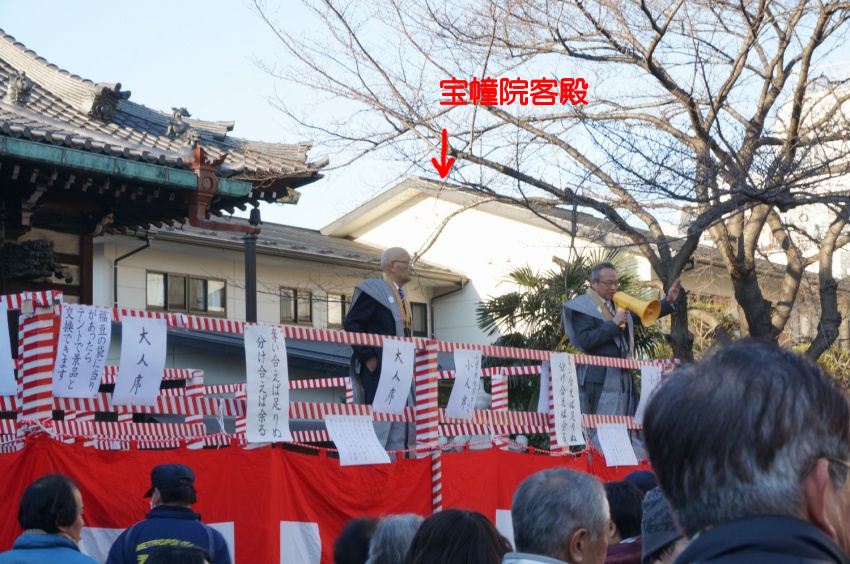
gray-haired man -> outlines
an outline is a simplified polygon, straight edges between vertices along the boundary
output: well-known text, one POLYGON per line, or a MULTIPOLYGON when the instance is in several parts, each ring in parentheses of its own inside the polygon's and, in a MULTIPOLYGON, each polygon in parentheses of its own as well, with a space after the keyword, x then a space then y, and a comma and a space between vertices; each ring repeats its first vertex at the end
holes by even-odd
MULTIPOLYGON (((411 305, 405 287, 413 278, 414 270, 412 258, 404 248, 395 247, 384 250, 381 257, 382 277, 367 279, 356 286, 350 308, 342 324, 346 331, 370 333, 400 337, 411 336, 411 305)), ((377 390, 381 373, 381 347, 353 346, 351 377, 355 402, 371 405, 377 390)), ((410 447, 414 439, 413 424, 375 422, 375 429, 379 440, 388 451, 410 447)), ((407 403, 412 405, 412 396, 407 403)))
POLYGON ((524 480, 514 494, 511 511, 516 552, 507 553, 502 560, 506 564, 556 563, 591 564, 604 564, 608 541, 609 509, 605 491, 601 483, 592 475, 561 468, 556 468, 535 473, 524 480))
MULTIPOLYGON (((571 300, 564 305, 562 312, 562 322, 570 342, 587 355, 621 358, 631 358, 634 346, 634 323, 641 323, 636 314, 624 310, 618 311, 612 300, 619 287, 618 275, 612 263, 604 262, 594 266, 590 273, 590 288, 586 293, 571 300)), ((620 368, 589 365, 578 365, 577 370, 583 413, 631 415, 637 406, 637 395, 634 388, 631 372, 620 368)), ((665 299, 661 300, 660 316, 666 316, 674 311, 673 303, 677 300, 681 289, 681 282, 677 278, 671 285, 665 299)))
POLYGON ((815 365, 802 356, 759 341, 740 341, 721 349, 697 363, 677 369, 654 394, 644 418, 645 441, 660 485, 682 530, 692 541, 675 562, 761 562, 780 563, 850 562, 846 552, 850 546, 850 485, 848 463, 850 456, 850 410, 847 399, 815 365))

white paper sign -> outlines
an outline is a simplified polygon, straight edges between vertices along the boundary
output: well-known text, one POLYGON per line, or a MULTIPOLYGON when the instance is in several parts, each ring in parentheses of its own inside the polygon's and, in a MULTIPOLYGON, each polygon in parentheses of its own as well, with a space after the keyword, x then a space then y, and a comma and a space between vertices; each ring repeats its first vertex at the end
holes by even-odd
POLYGON ((481 352, 473 350, 454 350, 455 378, 445 413, 448 418, 469 419, 473 417, 475 404, 481 382, 481 352))
POLYGON ((646 407, 653 392, 660 382, 661 378, 661 367, 657 365, 641 366, 641 394, 634 418, 635 423, 642 425, 646 407))
POLYGON ((62 304, 60 331, 52 382, 53 395, 57 397, 88 398, 96 396, 104 369, 111 338, 111 315, 107 309, 93 306, 73 304, 62 304))
POLYGON ((384 338, 383 345, 381 371, 378 385, 372 406, 372 411, 393 414, 402 414, 411 389, 413 378, 415 349, 413 343, 396 339, 384 338))
POLYGON ((607 466, 630 466, 637 465, 637 459, 629 437, 627 429, 625 424, 598 424, 596 428, 600 446, 605 457, 607 466))
POLYGON ((122 337, 119 370, 112 399, 113 405, 154 405, 158 394, 165 364, 167 330, 166 321, 162 319, 129 317, 122 317, 122 337))
POLYGON ((267 325, 246 325, 244 335, 247 382, 246 438, 248 442, 268 442, 291 441, 292 437, 289 426, 289 392, 288 369, 284 333, 280 328, 267 325))
POLYGON ((329 435, 339 452, 341 466, 377 464, 390 464, 389 456, 379 441, 375 432, 372 418, 368 416, 337 415, 323 417, 329 435))
POLYGON ((580 399, 575 364, 573 356, 566 353, 551 353, 550 358, 550 365, 555 421, 555 427, 558 444, 562 446, 584 444, 585 440, 582 432, 580 399))
POLYGON ((550 370, 550 361, 542 361, 540 369, 540 391, 538 400, 537 413, 549 414, 551 389, 550 370))
POLYGON ((8 327, 8 321, 7 308, 5 303, 0 302, 0 396, 12 396, 17 394, 17 385, 14 370, 14 361, 12 357, 8 327))

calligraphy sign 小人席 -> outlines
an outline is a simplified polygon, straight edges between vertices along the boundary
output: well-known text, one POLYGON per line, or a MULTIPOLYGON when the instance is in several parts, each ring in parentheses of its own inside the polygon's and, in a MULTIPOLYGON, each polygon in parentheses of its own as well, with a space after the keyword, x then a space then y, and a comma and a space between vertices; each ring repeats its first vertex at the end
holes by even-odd
POLYGON ((481 351, 460 349, 454 351, 455 371, 455 378, 446 410, 446 416, 451 418, 468 419, 473 417, 475 404, 481 384, 481 351))

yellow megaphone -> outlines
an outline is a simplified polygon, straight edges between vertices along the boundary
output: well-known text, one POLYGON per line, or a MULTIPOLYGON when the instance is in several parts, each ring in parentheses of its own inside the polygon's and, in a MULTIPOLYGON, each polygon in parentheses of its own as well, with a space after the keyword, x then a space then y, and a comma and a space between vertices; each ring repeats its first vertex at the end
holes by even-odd
MULTIPOLYGON (((661 303, 657 300, 644 301, 629 295, 623 292, 616 292, 612 298, 617 310, 628 310, 639 316, 644 326, 649 326, 657 320, 661 311, 661 303)), ((625 323, 620 326, 625 328, 625 323)))

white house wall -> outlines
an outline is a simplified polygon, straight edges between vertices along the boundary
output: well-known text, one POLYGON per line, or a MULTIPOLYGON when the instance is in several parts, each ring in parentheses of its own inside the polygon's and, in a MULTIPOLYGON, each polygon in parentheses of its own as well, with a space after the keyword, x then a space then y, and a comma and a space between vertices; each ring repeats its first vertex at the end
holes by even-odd
MULTIPOLYGON (((245 320, 244 279, 244 255, 239 252, 153 240, 150 247, 118 262, 118 289, 119 307, 146 310, 146 271, 166 272, 226 280, 226 314, 229 319, 245 320)), ((379 274, 360 269, 310 261, 301 261, 258 254, 257 265, 258 293, 258 322, 280 323, 280 307, 279 290, 281 286, 311 291, 313 295, 313 327, 324 328, 328 327, 327 294, 343 294, 350 300, 354 286, 364 278, 379 274)), ((213 361, 210 354, 198 350, 169 346, 166 366, 176 368, 199 368, 205 370, 205 383, 210 384, 244 382, 245 372, 244 359, 217 355, 213 361)), ((94 304, 111 307, 113 303, 112 286, 113 259, 141 246, 139 240, 127 238, 127 243, 94 243, 94 304)), ((341 392, 325 390, 293 390, 293 401, 337 401, 342 399, 341 392)), ((118 364, 121 337, 113 339, 108 362, 118 364)), ((427 296, 414 284, 411 294, 414 301, 428 302, 427 296)), ((315 377, 303 370, 292 370, 291 378, 315 377)))
MULTIPOLYGON (((120 308, 146 309, 146 271, 165 272, 226 280, 226 313, 228 319, 245 320, 244 279, 244 258, 243 253, 154 240, 150 247, 121 261, 118 266, 118 294, 120 308)), ((379 272, 312 261, 303 261, 259 254, 257 260, 258 322, 280 323, 279 287, 290 287, 312 292, 314 317, 311 327, 324 328, 328 327, 327 310, 327 294, 343 294, 350 299, 355 285, 367 277, 378 276, 379 272)), ((95 245, 95 277, 94 302, 99 305, 112 305, 112 267, 114 258, 140 246, 132 239, 133 245, 113 244, 95 245)), ((413 301, 428 302, 429 290, 414 282, 410 288, 413 301)))
MULTIPOLYGON (((469 281, 464 290, 436 300, 434 307, 434 332, 437 339, 485 344, 492 342, 495 338, 478 329, 476 322, 476 307, 481 300, 500 295, 515 289, 513 284, 505 281, 509 272, 519 267, 530 266, 533 270, 544 271, 557 268, 551 257, 569 258, 569 239, 565 234, 530 225, 473 208, 465 211, 450 220, 431 247, 421 256, 424 260, 443 265, 468 277, 469 281)), ((366 229, 357 241, 382 247, 397 245, 403 246, 412 253, 420 252, 446 217, 460 209, 460 205, 428 197, 366 229)))

